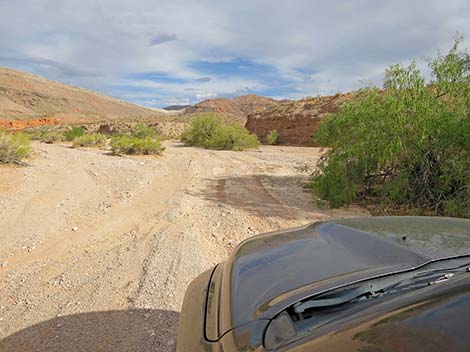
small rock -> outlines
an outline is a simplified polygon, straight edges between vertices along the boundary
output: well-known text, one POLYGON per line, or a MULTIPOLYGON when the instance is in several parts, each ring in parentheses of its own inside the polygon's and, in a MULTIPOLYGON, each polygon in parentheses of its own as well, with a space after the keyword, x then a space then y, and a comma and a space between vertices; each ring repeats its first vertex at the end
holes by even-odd
POLYGON ((8 265, 9 264, 8 261, 3 261, 0 265, 2 268, 6 268, 8 265))
POLYGON ((74 232, 78 231, 78 227, 76 226, 72 228, 73 233, 74 232))

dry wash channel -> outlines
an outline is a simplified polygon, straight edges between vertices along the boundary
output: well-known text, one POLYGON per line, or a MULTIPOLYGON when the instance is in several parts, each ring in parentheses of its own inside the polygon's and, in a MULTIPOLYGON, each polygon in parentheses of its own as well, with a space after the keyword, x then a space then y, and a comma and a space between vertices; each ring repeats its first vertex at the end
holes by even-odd
POLYGON ((259 150, 246 152, 212 151, 184 147, 177 143, 167 143, 164 156, 157 158, 124 158, 108 156, 104 151, 71 149, 64 145, 34 144, 39 154, 28 166, 19 168, 0 166, 0 351, 55 351, 110 350, 173 351, 180 307, 186 286, 195 276, 223 259, 242 240, 257 233, 285 228, 335 216, 357 215, 359 211, 326 211, 315 208, 310 195, 302 187, 320 155, 317 148, 263 147, 259 150))

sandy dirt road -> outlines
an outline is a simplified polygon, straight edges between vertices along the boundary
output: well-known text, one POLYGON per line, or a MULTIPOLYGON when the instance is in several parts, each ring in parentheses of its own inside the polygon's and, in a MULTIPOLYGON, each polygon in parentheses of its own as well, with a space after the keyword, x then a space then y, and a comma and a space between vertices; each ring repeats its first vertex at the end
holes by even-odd
POLYGON ((213 151, 185 147, 175 142, 167 142, 164 157, 112 157, 105 151, 93 149, 79 150, 63 145, 34 144, 39 155, 27 166, 18 168, 0 166, 0 351, 171 351, 175 350, 176 328, 185 288, 195 276, 224 259, 240 241, 255 234, 305 224, 315 220, 364 214, 359 209, 329 211, 315 208, 309 193, 302 188, 319 157, 320 151, 314 148, 262 147, 258 150, 245 152, 213 151))

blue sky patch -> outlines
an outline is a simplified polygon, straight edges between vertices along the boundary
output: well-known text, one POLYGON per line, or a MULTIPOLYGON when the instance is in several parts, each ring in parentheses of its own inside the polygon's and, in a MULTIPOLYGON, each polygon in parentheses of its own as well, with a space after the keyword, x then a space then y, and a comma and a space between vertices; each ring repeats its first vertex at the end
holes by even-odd
POLYGON ((136 80, 149 81, 157 82, 162 83, 169 83, 182 84, 187 83, 190 81, 188 80, 183 78, 171 76, 171 75, 161 72, 139 72, 137 73, 133 73, 127 76, 128 79, 136 80))
POLYGON ((261 77, 275 74, 278 70, 274 67, 269 65, 257 63, 246 59, 239 58, 229 61, 221 61, 217 62, 205 61, 196 61, 192 62, 188 65, 190 69, 192 69, 204 75, 212 76, 216 76, 221 78, 229 76, 250 77, 261 77))

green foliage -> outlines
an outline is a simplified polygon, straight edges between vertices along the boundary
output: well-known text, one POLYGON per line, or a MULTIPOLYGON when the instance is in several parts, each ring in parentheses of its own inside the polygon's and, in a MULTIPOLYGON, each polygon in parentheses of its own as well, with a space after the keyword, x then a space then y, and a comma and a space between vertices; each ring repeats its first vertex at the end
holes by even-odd
POLYGON ((125 154, 130 155, 161 155, 164 148, 158 138, 154 137, 147 137, 139 138, 134 136, 124 135, 113 137, 111 141, 111 145, 113 153, 117 155, 125 154))
POLYGON ((138 123, 133 129, 131 133, 132 136, 138 138, 143 139, 148 137, 149 138, 156 138, 157 134, 155 130, 148 126, 142 123, 138 123))
POLYGON ((44 132, 40 134, 39 139, 41 142, 50 144, 63 141, 65 140, 65 135, 57 131, 50 130, 48 131, 44 131, 44 132))
POLYGON ((0 163, 21 163, 25 159, 31 156, 33 151, 31 146, 30 139, 28 135, 22 133, 14 134, 10 134, 6 132, 0 130, 0 163))
POLYGON ((86 129, 83 127, 79 126, 75 126, 65 132, 64 135, 66 140, 69 141, 73 141, 75 138, 80 137, 81 137, 86 134, 86 129))
POLYGON ((184 132, 182 136, 182 141, 186 144, 194 146, 205 147, 207 143, 221 126, 221 122, 212 115, 206 115, 195 118, 191 123, 191 127, 184 132))
POLYGON ((29 129, 24 131, 24 133, 28 135, 31 141, 32 140, 36 140, 40 141, 42 139, 42 135, 48 131, 49 131, 49 129, 43 128, 36 128, 34 129, 29 129))
POLYGON ((73 141, 73 147, 102 147, 106 145, 107 140, 105 136, 99 133, 94 133, 90 134, 86 134, 82 136, 78 137, 76 137, 73 141))
POLYGON ((280 135, 276 129, 272 130, 266 135, 265 140, 267 144, 271 145, 275 145, 279 144, 280 140, 280 135))
POLYGON ((414 62, 406 68, 395 64, 385 71, 384 91, 374 88, 365 89, 359 92, 354 99, 342 105, 338 114, 327 116, 315 136, 315 142, 331 148, 319 163, 319 168, 312 181, 312 185, 318 196, 336 207, 356 201, 372 199, 391 206, 412 209, 431 210, 435 213, 452 216, 470 216, 470 61, 467 54, 457 50, 462 39, 458 37, 447 55, 428 60, 434 79, 427 83, 414 62))
POLYGON ((226 125, 211 115, 206 115, 193 119, 191 126, 183 135, 181 140, 188 145, 201 147, 209 149, 224 150, 234 150, 238 151, 258 147, 260 143, 256 135, 251 134, 243 127, 235 125, 226 125))

